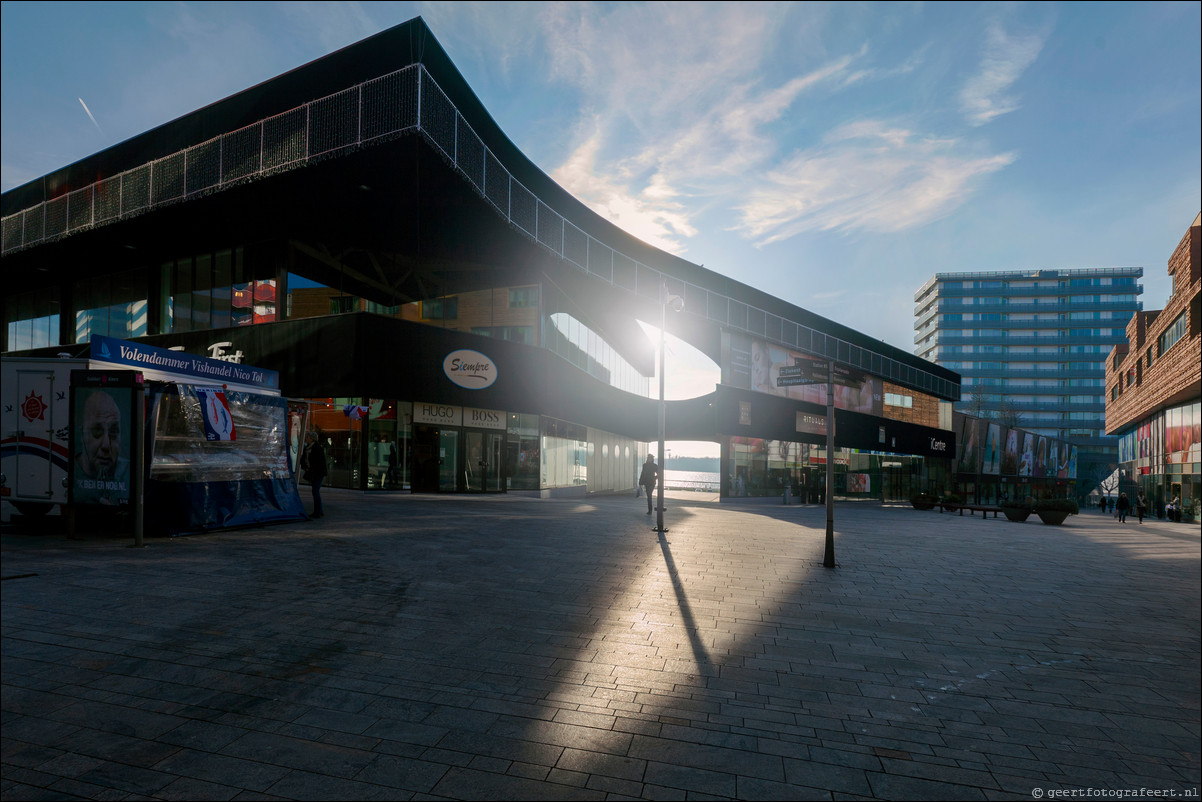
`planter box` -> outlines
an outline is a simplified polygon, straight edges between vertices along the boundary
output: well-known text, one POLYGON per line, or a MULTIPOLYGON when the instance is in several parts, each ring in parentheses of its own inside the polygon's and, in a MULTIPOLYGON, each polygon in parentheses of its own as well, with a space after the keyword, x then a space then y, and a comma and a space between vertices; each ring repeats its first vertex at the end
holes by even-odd
POLYGON ((924 501, 912 500, 911 502, 915 509, 922 510, 930 510, 934 508, 936 502, 930 501, 924 501))
POLYGON ((1032 512, 1029 508, 1002 507, 1002 511, 1008 520, 1016 522, 1025 522, 1032 512))
POLYGON ((1049 510, 1051 511, 1038 511, 1037 514, 1043 523, 1049 525, 1062 525, 1067 518, 1071 513, 1068 511, 1049 510))

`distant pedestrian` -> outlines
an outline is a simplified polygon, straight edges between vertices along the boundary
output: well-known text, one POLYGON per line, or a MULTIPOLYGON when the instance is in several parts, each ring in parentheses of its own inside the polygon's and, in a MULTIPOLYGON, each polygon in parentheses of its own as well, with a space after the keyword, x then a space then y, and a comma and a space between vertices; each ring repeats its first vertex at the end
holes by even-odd
POLYGON ((1129 509, 1131 505, 1126 493, 1121 493, 1116 504, 1116 508, 1118 515, 1118 519, 1120 523, 1124 523, 1129 509))
POLYGON ((1104 514, 1106 513, 1107 501, 1105 496, 1102 496, 1099 501, 1099 506, 1102 513, 1104 514))
POLYGON ((1147 500, 1145 495, 1142 490, 1137 494, 1137 498, 1135 504, 1135 508, 1139 523, 1142 524, 1143 519, 1147 508, 1147 500))
POLYGON ((651 514, 653 507, 653 503, 652 499, 653 493, 660 476, 660 468, 655 462, 655 456, 649 453, 646 461, 643 465, 639 480, 639 484, 645 492, 647 499, 647 514, 651 514))
POLYGON ((394 442, 390 444, 388 457, 387 486, 394 489, 399 485, 399 456, 397 444, 394 442))
POLYGON ((1181 518, 1181 504, 1179 496, 1174 496, 1171 502, 1166 506, 1166 516, 1169 521, 1180 522, 1181 518))
POLYGON ((301 464, 304 471, 303 478, 311 484, 313 500, 313 518, 320 518, 324 516, 324 510, 320 492, 322 484, 327 474, 327 464, 325 452, 319 434, 314 432, 309 432, 307 438, 309 442, 302 456, 301 464))

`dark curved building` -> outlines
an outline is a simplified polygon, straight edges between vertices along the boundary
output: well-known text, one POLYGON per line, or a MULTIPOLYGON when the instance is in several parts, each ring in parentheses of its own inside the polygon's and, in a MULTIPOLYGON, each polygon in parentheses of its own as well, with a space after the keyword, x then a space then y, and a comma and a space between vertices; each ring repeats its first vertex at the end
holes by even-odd
POLYGON ((3 194, 3 351, 7 356, 84 355, 95 334, 244 362, 279 372, 281 389, 327 438, 334 486, 445 491, 607 492, 631 489, 647 443, 657 437, 659 402, 647 397, 656 352, 635 319, 659 324, 665 293, 684 298, 684 311, 667 313, 667 329, 703 351, 721 367, 723 381, 706 397, 668 403, 666 439, 720 442, 724 494, 778 493, 785 482, 805 484, 808 469, 825 463, 825 388, 797 383, 812 362, 835 361, 845 381, 836 391, 836 441, 842 493, 902 497, 955 448, 950 407, 960 394, 958 374, 640 241, 591 211, 532 164, 499 129, 422 20, 414 19, 3 194))

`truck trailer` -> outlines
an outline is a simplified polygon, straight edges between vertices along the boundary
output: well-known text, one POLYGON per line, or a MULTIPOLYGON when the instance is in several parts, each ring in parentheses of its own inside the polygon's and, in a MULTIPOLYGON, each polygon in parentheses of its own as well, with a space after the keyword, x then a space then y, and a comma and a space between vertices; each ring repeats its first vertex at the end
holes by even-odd
POLYGON ((6 358, 0 359, 0 413, 0 500, 10 502, 19 513, 28 516, 42 515, 68 500, 67 478, 71 453, 70 399, 71 371, 88 369, 88 360, 73 358, 6 358))

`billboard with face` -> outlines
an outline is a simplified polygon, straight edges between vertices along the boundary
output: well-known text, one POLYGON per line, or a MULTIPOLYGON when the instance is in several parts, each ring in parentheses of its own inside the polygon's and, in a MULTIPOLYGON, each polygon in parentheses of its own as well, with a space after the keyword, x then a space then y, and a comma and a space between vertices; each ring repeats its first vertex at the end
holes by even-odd
POLYGON ((130 502, 130 461, 132 426, 132 389, 127 387, 79 388, 75 400, 74 410, 75 448, 72 469, 71 502, 79 504, 122 505, 130 502))

